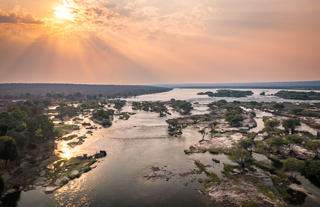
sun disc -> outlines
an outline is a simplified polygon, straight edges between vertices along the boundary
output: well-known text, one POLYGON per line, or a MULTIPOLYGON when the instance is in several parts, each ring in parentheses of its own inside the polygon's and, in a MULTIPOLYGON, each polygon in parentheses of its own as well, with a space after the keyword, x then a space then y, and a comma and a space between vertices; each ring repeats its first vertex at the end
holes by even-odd
POLYGON ((73 11, 72 9, 65 6, 59 6, 54 9, 54 15, 59 19, 66 20, 70 20, 70 21, 74 20, 74 16, 73 11))

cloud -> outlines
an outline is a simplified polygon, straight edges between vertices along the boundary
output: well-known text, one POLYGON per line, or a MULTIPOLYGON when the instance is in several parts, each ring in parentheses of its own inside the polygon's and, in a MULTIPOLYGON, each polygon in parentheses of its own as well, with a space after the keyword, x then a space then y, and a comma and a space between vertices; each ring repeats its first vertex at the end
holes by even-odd
POLYGON ((0 23, 4 23, 19 24, 19 23, 24 24, 42 24, 42 21, 39 20, 34 17, 30 14, 26 14, 20 13, 22 14, 11 12, 9 13, 0 11, 0 23))

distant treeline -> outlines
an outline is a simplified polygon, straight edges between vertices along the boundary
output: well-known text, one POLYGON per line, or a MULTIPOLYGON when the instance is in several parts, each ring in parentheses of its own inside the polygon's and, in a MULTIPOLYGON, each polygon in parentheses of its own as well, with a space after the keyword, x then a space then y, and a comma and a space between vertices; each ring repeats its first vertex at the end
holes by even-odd
POLYGON ((162 87, 151 86, 131 85, 97 85, 75 84, 0 84, 0 97, 9 99, 16 98, 28 98, 34 96, 46 96, 50 97, 55 96, 59 97, 72 96, 100 96, 104 96, 109 98, 134 96, 138 95, 154 93, 163 92, 171 90, 170 88, 162 87))
POLYGON ((248 89, 290 89, 311 90, 320 90, 320 81, 302 81, 298 82, 272 82, 250 83, 230 83, 208 84, 166 84, 158 85, 163 87, 182 88, 232 88, 237 89, 235 88, 248 89))

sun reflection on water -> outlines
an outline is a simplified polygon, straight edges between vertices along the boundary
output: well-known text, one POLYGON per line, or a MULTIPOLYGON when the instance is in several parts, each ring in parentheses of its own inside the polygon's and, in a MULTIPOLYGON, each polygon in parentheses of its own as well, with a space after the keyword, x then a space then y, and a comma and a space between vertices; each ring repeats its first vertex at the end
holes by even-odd
POLYGON ((61 146, 59 156, 62 158, 66 159, 70 159, 72 157, 72 153, 70 148, 68 146, 66 142, 61 142, 61 146))

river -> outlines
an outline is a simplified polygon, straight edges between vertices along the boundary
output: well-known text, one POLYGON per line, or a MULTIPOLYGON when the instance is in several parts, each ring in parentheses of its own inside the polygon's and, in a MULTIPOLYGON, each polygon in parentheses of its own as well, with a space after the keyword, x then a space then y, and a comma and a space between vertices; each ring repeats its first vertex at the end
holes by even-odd
MULTIPOLYGON (((184 150, 201 139, 201 136, 197 129, 190 127, 186 128, 181 138, 168 137, 166 119, 178 116, 175 112, 169 116, 160 118, 158 113, 139 111, 128 120, 122 120, 116 119, 110 128, 101 128, 93 131, 93 135, 88 137, 82 145, 71 148, 60 142, 58 150, 62 151, 61 156, 76 156, 84 153, 92 154, 100 150, 106 150, 108 154, 106 158, 99 161, 96 168, 69 183, 52 194, 45 194, 42 187, 38 187, 34 190, 23 192, 13 201, 12 206, 24 207, 28 206, 32 207, 37 206, 49 207, 54 206, 178 206, 212 206, 212 202, 196 190, 202 186, 196 181, 202 175, 182 176, 178 174, 190 172, 195 169, 194 160, 200 160, 205 164, 210 165, 220 177, 223 163, 230 163, 227 157, 222 155, 214 156, 222 162, 216 165, 212 161, 212 155, 204 154, 185 155, 184 150), (169 180, 165 179, 155 179, 148 180, 144 176, 149 174, 152 167, 159 167, 173 173, 169 180)), ((197 95, 198 92, 215 91, 214 89, 173 89, 172 91, 156 94, 143 95, 125 99, 129 102, 134 101, 166 101, 172 98, 194 102, 194 114, 206 113, 207 109, 206 104, 212 101, 223 99, 230 101, 236 100, 241 101, 275 101, 280 102, 284 100, 273 96, 261 96, 260 92, 264 92, 268 95, 276 93, 278 90, 253 89, 254 95, 246 98, 213 98, 197 95)), ((131 106, 125 106, 124 111, 131 111, 131 106)), ((76 132, 80 135, 84 133, 83 129, 76 132)), ((257 117, 262 119, 262 114, 257 117)), ((262 124, 260 120, 258 127, 262 124)))

